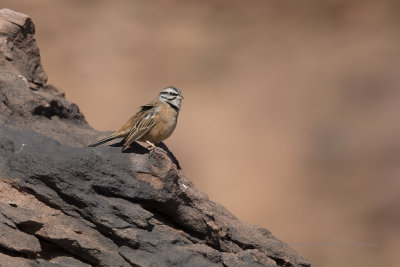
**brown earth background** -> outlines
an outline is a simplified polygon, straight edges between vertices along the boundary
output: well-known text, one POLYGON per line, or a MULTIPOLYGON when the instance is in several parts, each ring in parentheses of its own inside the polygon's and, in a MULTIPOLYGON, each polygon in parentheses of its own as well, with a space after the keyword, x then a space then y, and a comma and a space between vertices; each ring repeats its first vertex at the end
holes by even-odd
POLYGON ((181 89, 185 97, 177 129, 166 143, 178 158, 186 174, 212 199, 224 205, 241 220, 266 227, 278 238, 290 244, 315 266, 398 266, 400 243, 400 26, 400 2, 395 0, 257 1, 156 1, 0 0, 0 8, 6 7, 30 15, 36 25, 36 38, 41 51, 42 61, 50 82, 66 92, 68 98, 78 104, 92 127, 101 130, 114 130, 120 126, 143 104, 151 100, 164 86, 173 85, 181 89))

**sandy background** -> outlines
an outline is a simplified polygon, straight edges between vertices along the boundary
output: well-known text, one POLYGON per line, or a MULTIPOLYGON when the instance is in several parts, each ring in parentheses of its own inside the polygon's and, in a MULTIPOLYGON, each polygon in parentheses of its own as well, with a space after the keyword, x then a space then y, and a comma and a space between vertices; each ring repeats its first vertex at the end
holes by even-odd
POLYGON ((115 130, 136 111, 138 106, 152 100, 164 86, 173 85, 181 89, 185 97, 177 129, 166 143, 178 158, 186 174, 214 200, 224 205, 241 220, 266 227, 279 238, 290 244, 315 266, 398 266, 400 243, 400 74, 400 2, 387 0, 231 1, 156 1, 0 0, 0 8, 5 7, 29 14, 37 27, 36 39, 41 50, 42 61, 50 82, 66 92, 68 98, 77 103, 91 125, 98 130, 115 130))

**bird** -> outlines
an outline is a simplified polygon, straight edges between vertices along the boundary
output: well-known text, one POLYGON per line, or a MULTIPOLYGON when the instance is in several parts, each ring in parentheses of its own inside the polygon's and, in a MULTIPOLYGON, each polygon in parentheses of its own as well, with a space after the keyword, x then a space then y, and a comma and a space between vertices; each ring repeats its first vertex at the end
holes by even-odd
POLYGON ((168 86, 162 90, 154 100, 147 104, 141 106, 139 111, 135 114, 118 130, 109 136, 88 145, 88 147, 95 147, 118 138, 123 138, 122 142, 122 152, 126 150, 130 145, 136 141, 146 142, 153 148, 159 143, 171 136, 176 127, 179 113, 183 97, 180 90, 172 86, 168 86))

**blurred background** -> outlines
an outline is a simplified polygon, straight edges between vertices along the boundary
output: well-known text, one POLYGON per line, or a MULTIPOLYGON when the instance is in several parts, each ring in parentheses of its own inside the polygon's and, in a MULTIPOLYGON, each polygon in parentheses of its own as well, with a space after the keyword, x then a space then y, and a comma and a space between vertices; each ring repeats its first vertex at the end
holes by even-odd
POLYGON ((211 199, 224 205, 241 220, 265 227, 280 239, 288 243, 311 262, 313 266, 398 266, 400 243, 400 31, 400 2, 395 0, 224 1, 220 0, 208 1, 158 0, 154 1, 0 0, 1 6, 31 15, 36 26, 36 37, 49 82, 66 92, 67 98, 78 104, 91 126, 99 130, 116 130, 143 104, 153 99, 163 87, 173 85, 181 89, 185 97, 177 129, 166 143, 180 161, 184 171, 211 199))

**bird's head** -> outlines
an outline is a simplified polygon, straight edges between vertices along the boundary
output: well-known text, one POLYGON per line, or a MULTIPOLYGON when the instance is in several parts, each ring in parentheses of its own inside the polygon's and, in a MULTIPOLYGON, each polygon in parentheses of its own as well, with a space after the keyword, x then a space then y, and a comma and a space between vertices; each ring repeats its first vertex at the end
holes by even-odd
POLYGON ((165 88, 159 93, 158 100, 161 101, 166 102, 179 110, 180 110, 183 97, 180 90, 174 87, 170 86, 165 88))

